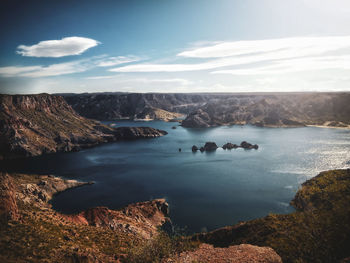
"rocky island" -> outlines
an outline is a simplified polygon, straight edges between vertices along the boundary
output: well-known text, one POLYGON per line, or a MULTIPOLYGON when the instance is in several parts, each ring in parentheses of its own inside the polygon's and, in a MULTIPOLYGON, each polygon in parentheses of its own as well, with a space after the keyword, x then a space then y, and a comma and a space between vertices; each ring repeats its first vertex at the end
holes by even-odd
MULTIPOLYGON (((228 150, 240 148, 247 149, 256 149, 256 150, 260 147, 256 144, 254 144, 254 145, 248 142, 244 141, 239 145, 230 143, 230 142, 223 145, 222 147, 224 150, 228 149, 228 150)), ((193 151, 191 152, 196 152, 199 150, 202 152, 206 151, 211 152, 209 151, 214 151, 218 148, 219 148, 215 142, 206 142, 205 145, 199 148, 195 145, 193 145, 191 149, 193 151)))

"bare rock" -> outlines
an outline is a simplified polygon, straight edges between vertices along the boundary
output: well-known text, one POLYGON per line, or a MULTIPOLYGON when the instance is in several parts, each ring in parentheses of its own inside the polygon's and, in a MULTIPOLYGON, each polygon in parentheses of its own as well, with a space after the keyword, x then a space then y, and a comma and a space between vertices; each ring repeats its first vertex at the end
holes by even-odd
POLYGON ((225 149, 223 150, 229 149, 229 150, 238 148, 239 146, 235 144, 229 143, 225 143, 227 144, 224 144, 222 148, 225 149))

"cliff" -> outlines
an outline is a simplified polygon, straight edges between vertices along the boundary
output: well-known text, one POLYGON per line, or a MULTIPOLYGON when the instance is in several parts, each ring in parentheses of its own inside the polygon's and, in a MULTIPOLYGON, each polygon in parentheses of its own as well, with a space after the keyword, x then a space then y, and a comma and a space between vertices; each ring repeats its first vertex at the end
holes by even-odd
POLYGON ((235 225, 222 228, 208 233, 198 234, 193 237, 194 240, 199 240, 217 246, 223 247, 247 243, 260 246, 268 246, 274 249, 282 258, 284 262, 339 262, 344 258, 348 258, 350 254, 350 209, 349 205, 350 199, 350 169, 343 170, 335 170, 324 172, 304 183, 291 203, 295 207, 297 211, 291 214, 283 215, 271 214, 267 217, 246 222, 242 222, 235 225))
POLYGON ((120 210, 112 210, 102 207, 92 208, 75 215, 67 215, 55 212, 48 202, 55 194, 70 188, 77 187, 87 184, 73 180, 66 180, 52 176, 46 176, 0 173, 0 262, 118 262, 131 246, 135 246, 158 235, 158 228, 164 223, 169 221, 168 214, 168 205, 164 199, 142 202, 130 205, 120 210))
POLYGON ((350 121, 350 93, 318 93, 255 93, 240 94, 228 93, 176 94, 150 93, 144 94, 138 93, 106 93, 84 94, 63 94, 65 99, 77 112, 83 116, 100 120, 129 119, 157 119, 168 120, 176 117, 175 113, 189 115, 181 124, 185 127, 209 127, 222 125, 245 124, 250 124, 258 126, 279 127, 301 127, 307 125, 320 125, 332 127, 350 127, 350 121))
POLYGON ((210 101, 198 109, 190 113, 182 123, 183 127, 191 127, 198 128, 224 125, 245 124, 250 124, 258 126, 277 127, 300 127, 308 125, 320 125, 334 127, 350 127, 350 93, 308 93, 290 94, 286 94, 277 94, 229 96, 225 98, 210 101))
POLYGON ((147 127, 124 128, 113 128, 103 125, 97 121, 82 117, 75 112, 66 102, 62 97, 45 94, 38 95, 0 95, 0 159, 6 159, 19 157, 34 156, 49 153, 68 151, 76 151, 82 148, 90 147, 98 144, 117 140, 143 138, 158 137, 166 134, 167 132, 147 127))
POLYGON ((204 104, 209 99, 209 95, 197 94, 173 94, 155 93, 157 94, 148 93, 144 94, 140 93, 93 93, 89 94, 62 94, 66 101, 82 116, 99 120, 133 119, 154 119, 167 120, 176 118, 193 110, 204 104))

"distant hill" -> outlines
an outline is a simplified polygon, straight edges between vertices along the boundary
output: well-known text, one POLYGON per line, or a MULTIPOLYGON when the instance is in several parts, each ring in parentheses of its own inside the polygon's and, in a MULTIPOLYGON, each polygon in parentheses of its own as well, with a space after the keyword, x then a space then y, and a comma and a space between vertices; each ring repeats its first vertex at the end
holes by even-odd
POLYGON ((67 102, 80 114, 86 117, 100 120, 129 119, 145 119, 149 118, 169 120, 176 113, 188 115, 182 123, 183 127, 206 127, 237 124, 250 124, 259 126, 280 127, 296 127, 308 125, 324 125, 334 127, 346 127, 350 125, 350 93, 311 93, 306 93, 190 93, 169 94, 163 93, 106 93, 62 94, 67 102))

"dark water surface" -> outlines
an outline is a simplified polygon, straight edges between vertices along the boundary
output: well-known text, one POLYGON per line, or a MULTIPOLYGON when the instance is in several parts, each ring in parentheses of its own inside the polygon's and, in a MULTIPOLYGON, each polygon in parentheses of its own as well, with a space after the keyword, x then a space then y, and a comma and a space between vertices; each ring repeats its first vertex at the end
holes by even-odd
POLYGON ((170 128, 178 123, 167 123, 159 121, 145 122, 120 121, 115 123, 119 126, 150 126, 168 131, 168 135, 160 138, 112 143, 74 153, 57 154, 0 164, 3 170, 13 170, 30 173, 51 174, 86 181, 96 181, 94 185, 70 190, 56 196, 52 202, 55 209, 67 213, 73 213, 93 206, 106 206, 117 209, 130 203, 165 197, 170 205, 171 218, 175 224, 181 227, 187 226, 190 231, 209 230, 242 221, 264 216, 270 213, 287 213, 293 210, 289 203, 302 182, 323 170, 350 167, 350 130, 308 127, 304 128, 261 128, 249 126, 237 126, 202 129, 186 129, 179 126, 176 130, 170 128), (200 147, 207 141, 214 141, 220 146, 227 142, 238 143, 244 140, 259 145, 259 150, 226 150, 220 149, 212 153, 191 153, 193 143, 200 147), (182 148, 182 152, 178 152, 178 148, 182 148))

